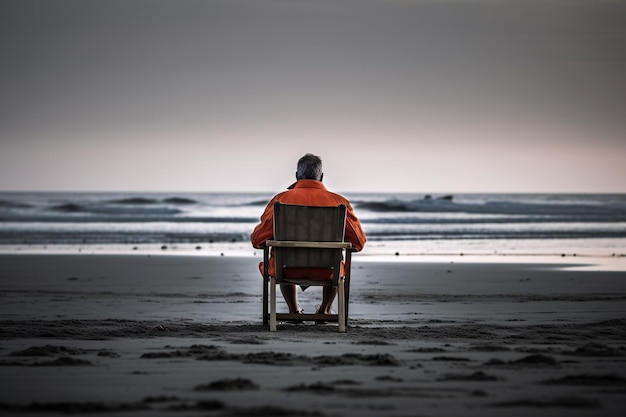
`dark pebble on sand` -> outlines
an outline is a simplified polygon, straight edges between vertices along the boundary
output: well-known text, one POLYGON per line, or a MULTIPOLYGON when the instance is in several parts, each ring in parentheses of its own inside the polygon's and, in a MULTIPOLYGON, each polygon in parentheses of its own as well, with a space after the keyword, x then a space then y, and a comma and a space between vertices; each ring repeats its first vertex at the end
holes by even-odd
POLYGON ((558 385, 573 385, 596 386, 622 386, 626 385, 626 379, 614 374, 601 374, 593 375, 581 374, 579 375, 568 375, 560 378, 547 380, 542 382, 543 384, 558 385))
POLYGON ((540 354, 533 354, 511 362, 512 364, 525 365, 553 365, 557 364, 557 360, 554 358, 546 355, 540 354))
POLYGON ((206 384, 199 385, 194 388, 195 391, 234 391, 251 390, 255 390, 259 389, 259 386, 250 380, 245 378, 236 378, 232 379, 223 379, 219 380, 206 384))

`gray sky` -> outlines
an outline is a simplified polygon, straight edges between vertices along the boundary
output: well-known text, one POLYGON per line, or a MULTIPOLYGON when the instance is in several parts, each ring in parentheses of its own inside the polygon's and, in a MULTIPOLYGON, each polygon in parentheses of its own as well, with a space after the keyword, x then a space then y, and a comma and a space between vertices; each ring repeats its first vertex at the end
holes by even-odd
POLYGON ((292 181, 297 159, 308 151, 324 159, 326 184, 335 191, 484 192, 626 192, 626 1, 616 0, 178 0, 74 0, 2 0, 0 10, 0 190, 165 191, 279 191, 292 181))

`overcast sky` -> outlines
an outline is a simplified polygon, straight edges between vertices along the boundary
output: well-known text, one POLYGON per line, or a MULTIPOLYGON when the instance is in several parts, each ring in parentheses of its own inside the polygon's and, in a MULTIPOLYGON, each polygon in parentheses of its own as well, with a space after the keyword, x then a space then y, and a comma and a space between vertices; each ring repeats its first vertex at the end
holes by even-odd
POLYGON ((1 0, 0 17, 0 190, 155 191, 280 191, 293 180, 297 158, 309 151, 322 156, 327 186, 336 191, 481 192, 626 192, 626 1, 614 0, 109 0, 1 0))

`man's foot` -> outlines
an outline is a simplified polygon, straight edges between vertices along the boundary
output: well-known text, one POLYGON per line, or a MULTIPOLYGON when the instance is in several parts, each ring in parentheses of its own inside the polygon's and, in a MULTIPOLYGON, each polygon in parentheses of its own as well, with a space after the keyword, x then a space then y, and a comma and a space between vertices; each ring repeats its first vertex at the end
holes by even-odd
MULTIPOLYGON (((305 313, 301 307, 299 310, 292 314, 299 314, 301 315, 305 313)), ((303 320, 292 320, 291 322, 295 324, 299 324, 303 323, 303 320)))
POLYGON ((321 305, 316 305, 316 308, 317 314, 338 314, 333 310, 332 306, 327 310, 329 311, 321 311, 321 305))
MULTIPOLYGON (((329 309, 329 311, 321 311, 321 305, 316 305, 317 314, 337 314, 332 308, 331 306, 329 309)), ((316 319, 315 324, 326 324, 328 323, 324 320, 317 320, 316 319)))

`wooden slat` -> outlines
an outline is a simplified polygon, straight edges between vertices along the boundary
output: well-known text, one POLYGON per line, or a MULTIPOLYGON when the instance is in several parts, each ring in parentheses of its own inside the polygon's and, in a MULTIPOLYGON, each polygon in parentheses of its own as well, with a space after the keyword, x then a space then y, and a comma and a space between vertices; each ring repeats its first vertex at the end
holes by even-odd
POLYGON ((321 248, 336 249, 351 248, 352 246, 350 242, 324 242, 302 241, 284 241, 268 240, 266 243, 267 246, 282 247, 288 247, 293 248, 297 247, 304 248, 321 248))
POLYGON ((338 322, 338 314, 309 314, 287 313, 276 313, 277 320, 294 321, 300 320, 305 321, 313 321, 318 320, 330 322, 338 322))

